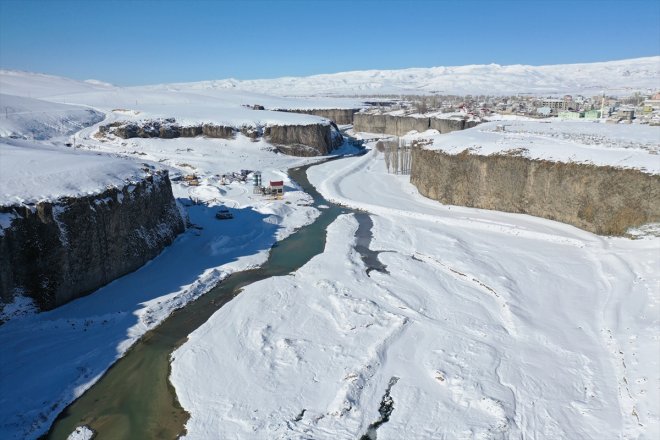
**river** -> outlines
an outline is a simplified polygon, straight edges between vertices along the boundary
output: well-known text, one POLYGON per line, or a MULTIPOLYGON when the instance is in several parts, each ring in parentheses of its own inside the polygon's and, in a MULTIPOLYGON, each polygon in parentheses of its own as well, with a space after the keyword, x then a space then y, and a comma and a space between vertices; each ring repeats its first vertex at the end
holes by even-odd
POLYGON ((169 381, 170 354, 186 340, 188 335, 208 320, 212 314, 238 294, 244 286, 269 277, 285 275, 297 270, 325 248, 327 227, 342 213, 354 213, 359 223, 357 251, 362 255, 370 270, 386 270, 378 261, 377 256, 369 251, 372 223, 368 215, 327 202, 308 181, 306 173, 308 166, 288 170, 290 177, 312 196, 314 206, 320 210, 320 216, 311 224, 303 227, 271 248, 267 261, 258 268, 232 274, 209 292, 175 312, 156 328, 146 334, 120 359, 107 371, 101 379, 63 411, 55 421, 45 438, 52 439, 65 439, 77 426, 87 425, 97 433, 97 439, 146 439, 151 438, 174 439, 186 432, 184 426, 189 416, 178 403, 175 392, 169 381))

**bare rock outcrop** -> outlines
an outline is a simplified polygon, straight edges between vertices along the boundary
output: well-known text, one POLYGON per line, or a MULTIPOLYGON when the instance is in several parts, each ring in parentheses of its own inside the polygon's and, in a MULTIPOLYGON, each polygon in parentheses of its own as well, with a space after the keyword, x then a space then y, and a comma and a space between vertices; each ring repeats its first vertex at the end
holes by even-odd
POLYGON ((354 130, 359 132, 380 133, 398 136, 404 135, 411 131, 423 132, 429 129, 433 129, 438 130, 442 134, 475 126, 478 122, 457 118, 447 118, 402 116, 384 114, 356 113, 354 116, 354 130))
POLYGON ((202 134, 208 137, 213 138, 218 138, 229 139, 234 138, 236 130, 232 127, 228 126, 218 125, 208 123, 202 125, 202 134))
POLYGON ((354 116, 360 109, 343 109, 337 108, 335 109, 277 109, 274 111, 280 111, 319 116, 330 120, 339 125, 353 124, 354 116))
POLYGON ((314 156, 327 154, 339 146, 343 143, 343 138, 335 124, 328 124, 285 125, 277 125, 267 126, 264 130, 264 135, 268 141, 278 146, 280 150, 286 154, 298 156, 314 156))
POLYGON ((101 136, 114 135, 124 139, 142 137, 140 138, 155 137, 170 139, 180 137, 193 137, 202 135, 212 138, 232 139, 239 132, 255 141, 262 136, 277 146, 280 151, 286 154, 297 156, 314 156, 327 154, 343 143, 343 138, 336 124, 330 121, 323 121, 311 124, 300 124, 256 126, 246 125, 236 127, 206 123, 198 125, 186 126, 178 126, 174 118, 162 120, 150 120, 139 122, 116 122, 98 127, 101 136))
POLYGON ((446 204, 457 205, 533 215, 570 224, 582 229, 605 235, 623 235, 629 228, 660 221, 660 176, 648 174, 638 170, 583 164, 555 162, 529 159, 521 156, 499 155, 482 156, 466 152, 456 155, 451 155, 444 152, 414 148, 412 156, 411 181, 423 195, 446 204))

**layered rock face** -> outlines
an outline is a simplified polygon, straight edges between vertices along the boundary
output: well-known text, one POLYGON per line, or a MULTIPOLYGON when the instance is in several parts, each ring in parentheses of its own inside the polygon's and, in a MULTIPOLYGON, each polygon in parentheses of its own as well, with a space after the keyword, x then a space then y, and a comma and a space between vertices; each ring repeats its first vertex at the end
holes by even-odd
POLYGON ((203 135, 212 138, 222 138, 227 139, 234 138, 238 132, 255 140, 262 136, 272 143, 278 146, 279 150, 286 154, 297 156, 314 156, 327 154, 343 143, 343 138, 335 122, 328 122, 315 124, 252 126, 233 127, 206 123, 195 126, 180 126, 173 118, 162 120, 151 120, 139 122, 117 122, 99 127, 99 133, 103 136, 111 134, 124 139, 133 138, 150 138, 157 137, 165 139, 170 139, 180 137, 193 137, 203 135))
POLYGON ((278 125, 266 127, 264 131, 264 135, 270 143, 277 145, 280 150, 285 153, 296 156, 314 156, 327 154, 339 146, 343 143, 343 138, 335 124, 310 124, 308 125, 278 125))
POLYGON ((660 176, 647 174, 637 170, 591 165, 533 160, 517 156, 496 155, 484 156, 465 153, 450 155, 443 152, 416 148, 412 155, 411 181, 424 196, 448 204, 528 214, 562 222, 599 234, 608 235, 623 235, 628 228, 660 221, 660 176))
POLYGON ((360 109, 276 109, 276 111, 290 112, 304 114, 319 116, 330 120, 340 125, 344 125, 353 124, 354 116, 360 109))
POLYGON ((461 119, 446 119, 436 118, 384 115, 361 113, 354 114, 354 130, 359 132, 378 133, 382 133, 397 136, 402 136, 413 130, 420 132, 430 129, 434 129, 444 134, 453 131, 472 127, 478 124, 474 121, 468 121, 461 119))
POLYGON ((233 138, 238 130, 230 126, 217 125, 208 123, 190 126, 181 126, 172 118, 161 120, 150 120, 138 122, 115 122, 107 125, 99 126, 99 132, 103 135, 112 134, 123 139, 138 138, 156 138, 171 139, 181 137, 195 137, 201 135, 213 138, 221 138, 228 139, 233 138))
POLYGON ((6 303, 17 293, 32 297, 41 309, 50 309, 91 292, 119 277, 135 270, 160 253, 185 227, 173 196, 167 172, 158 172, 130 186, 109 189, 97 195, 60 199, 55 203, 41 202, 31 206, 18 206, 0 207, 0 212, 10 215, 13 219, 10 226, 0 236, 0 299, 6 303))

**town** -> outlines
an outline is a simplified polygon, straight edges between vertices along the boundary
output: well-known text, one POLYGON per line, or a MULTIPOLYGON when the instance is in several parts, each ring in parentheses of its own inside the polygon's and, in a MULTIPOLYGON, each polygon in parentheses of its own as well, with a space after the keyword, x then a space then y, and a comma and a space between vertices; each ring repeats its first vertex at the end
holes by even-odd
POLYGON ((441 117, 462 116, 471 119, 489 118, 495 115, 512 115, 539 119, 548 118, 594 120, 603 120, 609 123, 628 123, 660 125, 660 91, 655 93, 643 94, 637 92, 629 96, 608 96, 603 94, 590 96, 574 95, 548 96, 544 97, 522 94, 506 96, 470 95, 390 96, 375 102, 370 112, 380 114, 385 113, 401 116, 412 116, 419 115, 441 117))

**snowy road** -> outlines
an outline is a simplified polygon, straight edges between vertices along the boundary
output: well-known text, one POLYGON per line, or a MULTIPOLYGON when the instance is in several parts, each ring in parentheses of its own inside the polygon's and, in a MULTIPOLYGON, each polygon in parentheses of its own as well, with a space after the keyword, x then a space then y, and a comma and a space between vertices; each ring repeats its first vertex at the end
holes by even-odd
POLYGON ((378 438, 552 439, 656 438, 660 430, 658 401, 660 334, 658 327, 660 241, 656 239, 632 240, 600 237, 559 223, 528 216, 445 206, 419 196, 404 176, 387 175, 382 159, 373 151, 364 157, 328 163, 309 169, 310 179, 327 199, 372 212, 373 250, 383 250, 379 257, 390 273, 369 273, 355 250, 356 222, 352 215, 341 216, 330 228, 325 251, 291 276, 268 279, 250 286, 190 336, 190 340, 175 352, 171 378, 183 407, 191 413, 187 438, 207 438, 211 436, 281 438, 357 438, 379 420, 381 403, 393 399, 390 420, 378 427, 378 438))

